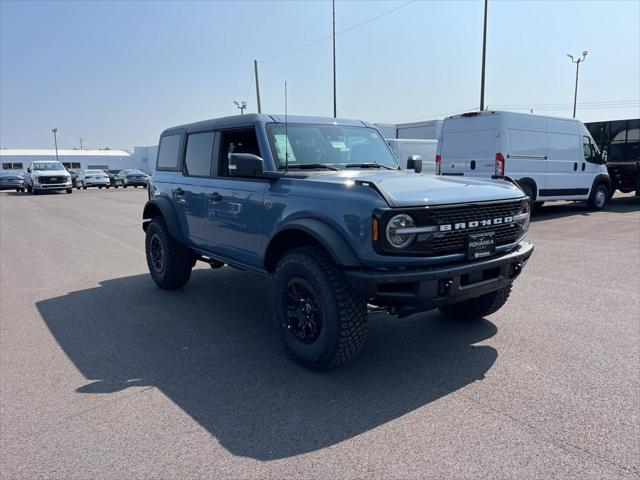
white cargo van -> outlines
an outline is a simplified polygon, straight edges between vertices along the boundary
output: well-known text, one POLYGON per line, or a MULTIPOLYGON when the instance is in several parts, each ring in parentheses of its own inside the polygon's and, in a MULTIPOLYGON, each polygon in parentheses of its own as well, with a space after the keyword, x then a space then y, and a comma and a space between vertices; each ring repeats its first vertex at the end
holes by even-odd
POLYGON ((398 139, 385 139, 391 148, 403 169, 407 169, 407 161, 409 156, 414 155, 420 155, 422 159, 423 172, 428 173, 435 173, 435 159, 437 147, 437 140, 398 139))
POLYGON ((611 183, 605 164, 606 159, 600 152, 585 126, 578 120, 509 112, 483 111, 452 116, 445 119, 440 134, 436 159, 436 174, 478 177, 507 176, 515 180, 537 205, 554 200, 587 200, 591 208, 600 209, 606 204, 611 183))

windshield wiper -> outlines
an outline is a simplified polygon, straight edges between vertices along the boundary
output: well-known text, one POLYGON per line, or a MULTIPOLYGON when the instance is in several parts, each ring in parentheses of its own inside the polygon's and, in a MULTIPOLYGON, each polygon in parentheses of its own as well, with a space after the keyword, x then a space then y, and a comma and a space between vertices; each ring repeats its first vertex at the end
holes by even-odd
POLYGON ((351 164, 346 164, 345 168, 384 168, 390 170, 397 170, 393 168, 388 166, 376 163, 349 163, 351 164))
MULTIPOLYGON (((312 163, 308 164, 289 164, 288 167, 290 169, 328 169, 334 171, 338 171, 338 168, 326 164, 316 163, 312 163)), ((282 170, 286 168, 285 166, 281 166, 278 170, 282 170)))

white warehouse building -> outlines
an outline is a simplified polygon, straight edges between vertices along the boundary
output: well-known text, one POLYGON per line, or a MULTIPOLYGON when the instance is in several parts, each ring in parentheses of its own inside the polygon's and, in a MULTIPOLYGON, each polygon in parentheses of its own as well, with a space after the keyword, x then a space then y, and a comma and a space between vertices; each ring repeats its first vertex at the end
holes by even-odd
MULTIPOLYGON (((123 150, 74 150, 58 149, 58 160, 68 168, 91 169, 116 169, 135 168, 149 172, 149 163, 154 164, 155 162, 144 163, 145 157, 138 158, 123 150)), ((3 169, 26 169, 34 161, 50 161, 56 159, 56 151, 52 149, 0 149, 0 161, 3 169)))

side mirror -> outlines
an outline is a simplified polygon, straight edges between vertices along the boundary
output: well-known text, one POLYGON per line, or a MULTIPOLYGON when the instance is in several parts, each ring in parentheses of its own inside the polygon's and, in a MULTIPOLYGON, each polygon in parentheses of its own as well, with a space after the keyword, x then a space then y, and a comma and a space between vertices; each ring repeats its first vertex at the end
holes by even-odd
POLYGON ((407 169, 412 169, 417 173, 421 173, 423 164, 422 163, 422 159, 420 155, 411 155, 408 157, 407 164, 407 169))
POLYGON ((235 177, 244 177, 257 178, 264 177, 264 163, 263 159, 253 154, 241 153, 232 153, 229 158, 229 163, 228 167, 230 176, 235 177))
POLYGON ((31 173, 31 167, 28 167, 27 170, 28 173, 31 173))
POLYGON ((601 153, 601 163, 604 164, 607 162, 607 157, 608 155, 606 150, 603 150, 601 153))

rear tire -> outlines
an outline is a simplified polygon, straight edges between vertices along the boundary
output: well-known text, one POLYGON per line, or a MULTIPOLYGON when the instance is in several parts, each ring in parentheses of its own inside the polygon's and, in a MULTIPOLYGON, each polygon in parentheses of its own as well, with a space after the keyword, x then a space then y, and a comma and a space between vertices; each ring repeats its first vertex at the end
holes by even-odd
POLYGON ((591 192, 587 203, 589 207, 593 210, 602 210, 606 205, 608 201, 609 197, 609 190, 605 184, 599 183, 593 188, 591 192))
POLYGON ((187 248, 175 241, 169 233, 164 221, 161 217, 154 217, 147 227, 145 245, 148 268, 155 283, 162 289, 175 289, 180 288, 188 282, 191 274, 193 262, 193 253, 187 248))
POLYGON ((445 315, 453 319, 467 321, 479 319, 492 314, 499 310, 507 301, 511 291, 511 284, 500 289, 482 296, 439 308, 445 315))
POLYGON ((287 253, 279 262, 274 273, 272 292, 272 304, 274 321, 287 350, 297 361, 309 368, 316 369, 325 369, 335 367, 352 359, 358 354, 364 345, 367 331, 367 310, 365 301, 355 296, 346 280, 343 272, 322 247, 303 247, 287 253))

